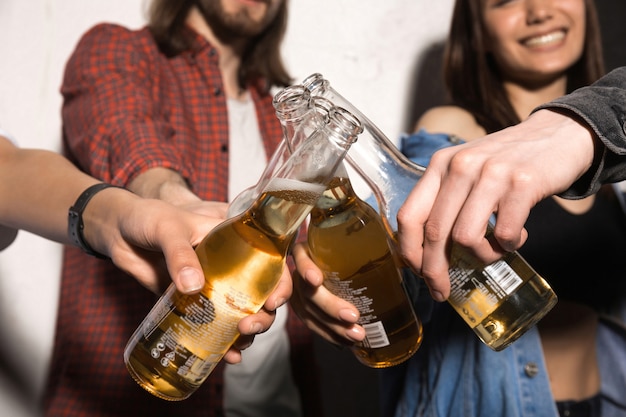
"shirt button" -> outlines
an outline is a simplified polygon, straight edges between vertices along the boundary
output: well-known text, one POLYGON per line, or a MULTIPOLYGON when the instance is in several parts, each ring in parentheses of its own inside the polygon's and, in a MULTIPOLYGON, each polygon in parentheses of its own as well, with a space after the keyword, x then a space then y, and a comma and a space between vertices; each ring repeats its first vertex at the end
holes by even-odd
POLYGON ((214 96, 220 96, 222 94, 222 90, 218 87, 215 87, 213 91, 214 96))
POLYGON ((527 376, 531 378, 535 377, 539 372, 539 368, 537 364, 533 362, 528 362, 524 367, 524 371, 527 376))
POLYGON ((221 152, 226 153, 228 150, 228 145, 226 144, 222 144, 220 150, 221 148, 221 152))

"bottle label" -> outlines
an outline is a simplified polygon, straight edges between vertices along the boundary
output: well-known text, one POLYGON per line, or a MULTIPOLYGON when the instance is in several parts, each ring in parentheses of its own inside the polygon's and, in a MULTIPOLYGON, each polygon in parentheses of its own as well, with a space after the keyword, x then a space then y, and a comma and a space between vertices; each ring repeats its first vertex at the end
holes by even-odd
POLYGON ((158 339, 153 342, 150 354, 164 368, 174 365, 175 373, 194 383, 201 383, 220 360, 238 335, 237 323, 251 312, 237 308, 237 301, 246 302, 248 297, 223 284, 221 288, 214 288, 208 292, 212 295, 210 299, 202 293, 191 295, 183 295, 176 292, 174 288, 168 291, 154 307, 143 328, 145 340, 149 340, 154 332, 158 339))
POLYGON ((484 267, 484 271, 487 281, 502 299, 512 293, 522 284, 523 280, 505 261, 501 260, 484 267))
POLYGON ((523 279, 502 259, 481 269, 462 268, 462 262, 458 261, 458 267, 450 268, 451 289, 450 302, 461 314, 470 325, 479 323, 487 316, 492 313, 502 300, 512 293, 523 283, 523 279))
POLYGON ((357 284, 352 280, 341 280, 336 278, 336 273, 329 273, 323 284, 335 295, 353 304, 359 310, 360 316, 358 323, 362 326, 366 332, 366 337, 362 343, 367 347, 378 348, 388 346, 390 343, 383 324, 376 315, 373 306, 374 300, 368 294, 368 286, 353 288, 357 284))
POLYGON ((366 337, 362 342, 363 346, 370 348, 381 348, 389 345, 390 343, 383 325, 381 321, 371 323, 362 325, 366 333, 366 337))
POLYGON ((159 327, 161 323, 174 309, 172 301, 172 297, 176 289, 174 284, 171 284, 166 291, 155 305, 144 321, 143 326, 143 332, 144 338, 149 339, 152 333, 159 327))
POLYGON ((201 356, 209 354, 223 355, 238 335, 237 325, 240 320, 249 314, 249 312, 238 309, 236 292, 231 289, 226 293, 219 292, 217 288, 213 288, 210 299, 201 293, 197 295, 197 301, 185 305, 180 322, 174 325, 174 329, 177 334, 177 338, 187 349, 197 352, 204 352, 201 356))

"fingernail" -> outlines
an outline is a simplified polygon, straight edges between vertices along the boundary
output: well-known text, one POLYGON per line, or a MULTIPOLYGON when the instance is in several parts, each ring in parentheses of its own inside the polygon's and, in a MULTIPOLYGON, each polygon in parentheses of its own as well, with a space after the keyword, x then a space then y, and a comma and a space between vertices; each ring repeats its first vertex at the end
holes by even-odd
POLYGON ((309 270, 305 271, 304 276, 305 276, 307 281, 311 283, 312 285, 317 286, 321 285, 323 281, 323 276, 322 276, 317 272, 313 270, 309 270))
POLYGON ((277 309, 286 303, 286 299, 282 298, 281 298, 277 300, 275 304, 275 310, 277 309))
POLYGON ((358 319, 358 315, 352 310, 348 309, 343 309, 339 311, 339 315, 340 319, 351 323, 355 323, 358 319))
POLYGON ((362 341, 365 335, 363 331, 359 327, 355 326, 351 327, 346 333, 346 337, 355 342, 359 342, 362 341))
POLYGON ((435 301, 440 302, 446 301, 445 300, 445 298, 444 298, 442 293, 438 291, 433 291, 431 294, 431 295, 435 301))
POLYGON ((250 329, 250 334, 256 334, 261 332, 262 331, 262 327, 260 323, 256 322, 255 322, 251 324, 250 329))
POLYGON ((204 284, 204 277, 194 268, 189 267, 185 267, 180 271, 179 276, 179 281, 183 288, 184 292, 192 292, 200 290, 204 284))

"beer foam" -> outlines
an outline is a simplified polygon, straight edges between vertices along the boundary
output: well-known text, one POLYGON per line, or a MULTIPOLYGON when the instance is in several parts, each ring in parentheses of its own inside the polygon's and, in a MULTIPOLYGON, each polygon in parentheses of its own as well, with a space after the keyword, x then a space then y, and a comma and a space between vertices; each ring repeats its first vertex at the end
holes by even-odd
POLYGON ((323 184, 312 183, 286 178, 273 178, 267 186, 266 185, 265 191, 268 192, 288 190, 300 191, 309 192, 317 194, 320 194, 324 192, 327 186, 323 184))

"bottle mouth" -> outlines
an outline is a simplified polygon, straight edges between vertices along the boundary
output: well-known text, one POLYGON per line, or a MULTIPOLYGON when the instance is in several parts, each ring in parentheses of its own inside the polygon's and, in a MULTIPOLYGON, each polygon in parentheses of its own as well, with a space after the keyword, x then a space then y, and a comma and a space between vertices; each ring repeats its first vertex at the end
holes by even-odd
POLYGON ((316 96, 319 95, 323 95, 328 87, 329 83, 328 80, 324 79, 323 75, 319 73, 314 73, 307 77, 303 80, 302 85, 310 91, 312 95, 316 96))
POLYGON ((328 125, 330 129, 336 132, 344 132, 344 134, 348 134, 355 137, 354 140, 356 140, 356 136, 363 132, 363 126, 360 120, 354 114, 342 107, 334 106, 329 111, 329 118, 328 125))
POLYGON ((274 95, 272 103, 277 113, 282 118, 286 120, 299 117, 307 113, 310 108, 311 100, 311 92, 302 85, 298 84, 289 86, 283 89, 274 95))

